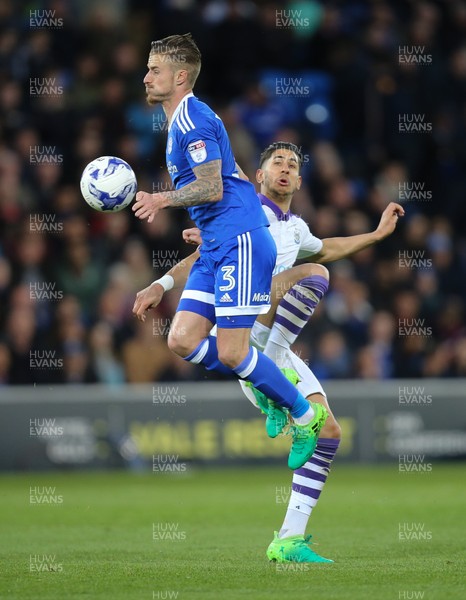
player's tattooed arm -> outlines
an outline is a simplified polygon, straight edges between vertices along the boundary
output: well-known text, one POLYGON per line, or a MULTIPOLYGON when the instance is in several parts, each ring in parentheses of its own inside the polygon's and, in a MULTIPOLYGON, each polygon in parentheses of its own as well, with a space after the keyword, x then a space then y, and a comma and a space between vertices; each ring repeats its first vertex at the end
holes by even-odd
POLYGON ((169 207, 182 208, 219 201, 223 196, 223 183, 221 171, 221 160, 219 159, 197 166, 193 170, 196 179, 189 184, 178 190, 169 191, 151 194, 142 191, 137 193, 132 209, 138 219, 147 219, 150 224, 159 210, 169 207))
POLYGON ((187 207, 207 203, 219 201, 223 195, 223 184, 221 170, 221 160, 219 159, 197 166, 192 170, 197 179, 179 190, 164 193, 167 202, 166 206, 175 207, 187 207))

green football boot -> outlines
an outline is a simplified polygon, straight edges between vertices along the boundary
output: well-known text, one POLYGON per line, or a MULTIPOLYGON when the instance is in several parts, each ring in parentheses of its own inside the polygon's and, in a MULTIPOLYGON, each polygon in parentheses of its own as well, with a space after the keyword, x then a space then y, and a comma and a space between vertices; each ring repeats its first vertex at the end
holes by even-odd
POLYGON ((269 560, 274 562, 283 563, 293 562, 298 563, 333 563, 333 560, 322 557, 313 551, 310 547, 311 543, 310 540, 312 536, 293 536, 280 539, 275 531, 274 539, 269 546, 266 553, 269 560))
MULTIPOLYGON (((274 438, 278 436, 284 429, 289 422, 288 413, 289 415, 289 410, 283 407, 271 399, 268 399, 268 415, 266 421, 266 430, 269 437, 274 438)), ((295 387, 300 380, 299 376, 295 370, 290 368, 282 368, 281 370, 285 377, 286 377, 295 387)))
POLYGON ((263 414, 268 415, 269 406, 268 403, 268 398, 260 391, 254 387, 252 383, 248 381, 244 381, 245 385, 250 388, 254 395, 259 408, 263 414))
POLYGON ((326 421, 329 415, 325 407, 321 404, 311 402, 310 405, 314 411, 314 417, 307 425, 301 425, 294 423, 292 427, 292 443, 288 461, 288 465, 290 469, 295 470, 303 466, 311 457, 315 450, 320 432, 326 421))
MULTIPOLYGON (((257 403, 261 411, 267 415, 266 424, 266 429, 267 435, 271 438, 275 438, 282 432, 289 421, 288 418, 289 411, 274 401, 268 398, 261 392, 255 388, 251 382, 245 382, 247 386, 251 389, 254 394, 257 403)), ((292 369, 286 368, 281 369, 281 370, 287 379, 295 386, 300 380, 297 372, 292 369)))

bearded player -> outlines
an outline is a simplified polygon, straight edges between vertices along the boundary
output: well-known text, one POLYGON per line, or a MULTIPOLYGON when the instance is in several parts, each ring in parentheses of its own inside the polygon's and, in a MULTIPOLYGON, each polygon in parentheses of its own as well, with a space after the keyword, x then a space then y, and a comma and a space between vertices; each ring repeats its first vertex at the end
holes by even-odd
POLYGON ((169 124, 166 152, 167 168, 176 190, 159 193, 138 192, 132 208, 138 218, 152 222, 159 210, 166 208, 186 208, 200 230, 203 239, 202 250, 191 270, 168 337, 168 348, 186 360, 248 381, 258 390, 288 411, 293 424, 291 448, 287 465, 293 470, 302 466, 314 452, 319 433, 328 415, 323 404, 310 404, 272 361, 250 344, 250 332, 257 315, 269 311, 271 280, 276 258, 276 247, 268 230, 268 223, 252 184, 240 178, 225 128, 221 120, 207 105, 196 98, 192 91, 201 67, 201 56, 191 34, 172 36, 152 43, 148 61, 148 71, 144 79, 148 104, 161 103, 169 124), (208 334, 215 323, 218 328, 216 337, 208 334))

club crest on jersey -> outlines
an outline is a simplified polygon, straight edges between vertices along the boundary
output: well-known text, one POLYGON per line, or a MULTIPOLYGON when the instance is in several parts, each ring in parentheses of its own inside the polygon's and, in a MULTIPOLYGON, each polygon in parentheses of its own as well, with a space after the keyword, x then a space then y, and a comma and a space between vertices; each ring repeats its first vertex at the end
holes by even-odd
POLYGON ((207 156, 206 143, 200 140, 193 143, 188 146, 188 151, 192 159, 196 163, 200 163, 205 160, 207 156))
POLYGON ((171 154, 173 146, 173 138, 171 136, 168 138, 167 147, 167 153, 170 154, 171 154))
POLYGON ((298 228, 297 227, 294 231, 294 239, 295 243, 299 244, 300 242, 300 232, 298 228))

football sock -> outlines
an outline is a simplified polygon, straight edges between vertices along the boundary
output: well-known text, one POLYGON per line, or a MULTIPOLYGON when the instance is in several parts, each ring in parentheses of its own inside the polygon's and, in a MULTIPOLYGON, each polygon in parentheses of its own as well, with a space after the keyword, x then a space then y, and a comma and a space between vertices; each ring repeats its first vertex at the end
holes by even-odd
POLYGON ((341 440, 333 438, 319 438, 314 454, 301 468, 294 471, 292 481, 292 489, 288 506, 284 521, 279 533, 280 538, 298 535, 304 535, 310 515, 318 500, 328 475, 333 460, 341 440))
POLYGON ((292 367, 289 353, 289 349, 303 329, 314 312, 319 302, 328 290, 329 282, 327 278, 317 275, 312 275, 297 282, 283 297, 278 305, 274 322, 264 350, 265 354, 269 357, 280 367, 292 367))
POLYGON ((184 359, 197 364, 202 364, 209 370, 214 370, 241 378, 251 382, 255 388, 282 406, 289 409, 292 418, 301 418, 301 424, 306 424, 312 420, 314 413, 308 402, 270 359, 255 348, 251 347, 246 357, 238 366, 233 369, 228 368, 219 361, 216 340, 213 336, 209 336, 198 345, 198 347, 184 359))
POLYGON ((221 363, 218 358, 217 339, 215 336, 209 335, 208 337, 201 341, 197 348, 190 354, 183 359, 196 364, 203 364, 207 370, 214 370, 221 373, 229 375, 233 375, 232 370, 221 363))

